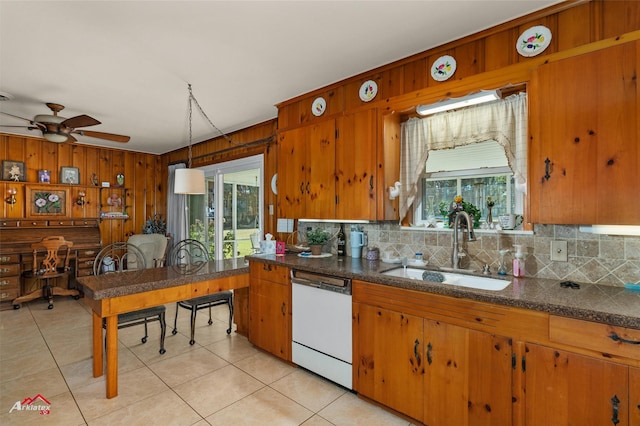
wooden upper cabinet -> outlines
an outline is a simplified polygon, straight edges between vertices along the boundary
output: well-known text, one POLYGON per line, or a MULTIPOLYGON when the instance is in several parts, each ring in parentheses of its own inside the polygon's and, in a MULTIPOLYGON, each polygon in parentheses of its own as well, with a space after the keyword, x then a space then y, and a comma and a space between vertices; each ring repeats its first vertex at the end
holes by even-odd
POLYGON ((322 219, 332 219, 335 214, 335 124, 334 119, 279 133, 278 142, 278 217, 322 219))
POLYGON ((531 135, 529 159, 531 222, 553 224, 609 224, 640 225, 640 198, 634 196, 640 177, 639 119, 637 72, 640 68, 640 42, 635 41, 542 65, 534 72, 530 92, 530 125, 531 135))
POLYGON ((376 109, 371 109, 345 115, 338 120, 338 136, 336 140, 336 163, 335 176, 337 201, 335 215, 336 219, 367 220, 376 220, 376 195, 377 191, 376 174, 377 155, 376 150, 376 109))

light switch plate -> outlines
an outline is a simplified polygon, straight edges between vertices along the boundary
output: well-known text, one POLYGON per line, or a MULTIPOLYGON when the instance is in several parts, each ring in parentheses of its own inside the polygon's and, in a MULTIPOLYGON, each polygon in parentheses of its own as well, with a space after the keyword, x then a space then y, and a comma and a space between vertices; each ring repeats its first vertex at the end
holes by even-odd
POLYGON ((551 250, 550 256, 552 261, 568 262, 567 241, 551 241, 551 250))

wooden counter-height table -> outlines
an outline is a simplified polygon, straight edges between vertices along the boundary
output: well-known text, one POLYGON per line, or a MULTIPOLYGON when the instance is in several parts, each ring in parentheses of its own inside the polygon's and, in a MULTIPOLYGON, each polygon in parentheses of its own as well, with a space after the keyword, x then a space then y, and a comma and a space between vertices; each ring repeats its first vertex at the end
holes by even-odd
POLYGON ((185 271, 172 266, 83 277, 77 279, 93 311, 93 377, 101 377, 104 371, 103 347, 106 348, 106 398, 112 398, 118 395, 118 315, 125 313, 214 293, 225 290, 234 290, 235 306, 234 321, 237 326, 236 332, 246 335, 248 322, 246 305, 248 301, 249 269, 243 258, 218 261, 211 261, 185 271), (103 346, 103 320, 106 325, 106 344, 103 346))

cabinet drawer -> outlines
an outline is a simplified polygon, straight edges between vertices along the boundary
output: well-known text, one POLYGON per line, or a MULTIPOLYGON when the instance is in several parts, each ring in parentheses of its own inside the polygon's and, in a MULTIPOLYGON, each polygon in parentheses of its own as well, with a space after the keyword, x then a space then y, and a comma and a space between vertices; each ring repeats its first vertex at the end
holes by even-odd
POLYGON ((49 222, 49 226, 72 226, 74 225, 74 221, 72 220, 50 220, 49 222))
POLYGON ((0 291, 6 292, 7 291, 14 289, 18 289, 19 287, 20 281, 20 277, 18 276, 13 276, 11 277, 0 277, 0 291))
POLYGON ((4 302, 5 301, 10 301, 18 297, 18 289, 12 289, 6 290, 0 289, 0 301, 4 302))
POLYGON ((98 220, 94 219, 75 219, 73 222, 75 226, 77 226, 98 227, 98 220))
POLYGON ((97 249, 80 249, 82 250, 77 250, 77 258, 93 258, 98 254, 99 250, 97 249))
POLYGON ((76 272, 76 276, 78 277, 89 276, 93 275, 93 268, 91 267, 89 268, 78 268, 76 272))
POLYGON ((0 256, 0 265, 4 264, 19 263, 20 254, 4 254, 0 256))
POLYGON ((288 284, 290 280, 289 277, 289 267, 276 265, 260 262, 250 262, 250 273, 252 278, 265 280, 275 282, 281 284, 288 284))
POLYGON ((48 226, 48 221, 46 220, 22 220, 24 221, 20 221, 20 225, 18 225, 22 228, 39 227, 44 227, 48 226))
POLYGON ((615 355, 640 360, 640 330, 614 326, 598 323, 555 316, 550 316, 549 323, 549 335, 550 341, 557 343, 566 344, 582 348, 593 350, 601 353, 615 355))
POLYGON ((17 220, 0 220, 0 228, 14 228, 19 226, 19 221, 17 220))
POLYGON ((5 265, 0 265, 0 277, 12 276, 19 275, 20 273, 20 265, 18 264, 3 264, 5 265))

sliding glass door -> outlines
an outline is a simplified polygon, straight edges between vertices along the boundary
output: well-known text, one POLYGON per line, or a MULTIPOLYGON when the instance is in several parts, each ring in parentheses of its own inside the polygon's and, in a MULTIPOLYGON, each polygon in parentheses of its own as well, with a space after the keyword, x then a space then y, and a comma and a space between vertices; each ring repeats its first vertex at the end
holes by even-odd
POLYGON ((250 234, 257 232, 261 234, 263 219, 263 155, 251 157, 208 166, 201 168, 205 173, 207 193, 203 195, 189 195, 189 237, 203 242, 208 248, 212 259, 227 259, 245 256, 252 253, 250 234))

